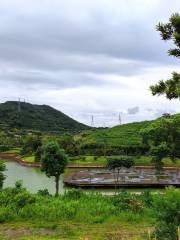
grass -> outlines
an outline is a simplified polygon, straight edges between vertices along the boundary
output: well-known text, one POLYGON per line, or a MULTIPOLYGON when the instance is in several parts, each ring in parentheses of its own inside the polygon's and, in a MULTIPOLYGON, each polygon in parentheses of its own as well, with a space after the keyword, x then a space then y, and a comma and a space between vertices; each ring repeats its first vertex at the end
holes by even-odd
POLYGON ((104 196, 99 193, 91 193, 87 194, 78 190, 72 190, 67 192, 59 197, 45 196, 38 194, 31 194, 22 188, 17 187, 15 188, 4 189, 0 194, 0 236, 4 236, 0 239, 61 239, 97 239, 101 240, 108 239, 141 239, 142 234, 147 233, 147 227, 152 226, 153 219, 151 215, 151 211, 146 206, 143 210, 140 197, 124 192, 121 193, 122 201, 118 194, 116 198, 111 196, 104 196), (134 207, 132 202, 136 203, 137 201, 141 204, 134 207), (117 206, 117 201, 119 202, 117 206))
POLYGON ((9 218, 9 220, 2 215, 3 204, 2 205, 3 199, 0 203, 1 206, 0 217, 1 222, 0 227, 0 239, 4 240, 15 239, 21 240, 32 239, 55 239, 82 240, 80 239, 89 240, 93 239, 102 240, 120 239, 129 240, 140 240, 143 235, 147 233, 147 228, 152 226, 152 220, 150 212, 147 210, 144 212, 137 212, 132 209, 128 211, 118 211, 119 207, 115 210, 116 206, 112 204, 111 197, 107 197, 97 194, 83 194, 79 191, 75 190, 57 198, 51 197, 41 197, 37 195, 28 195, 23 189, 21 190, 14 189, 10 201, 8 197, 10 193, 8 189, 8 194, 5 196, 8 200, 5 205, 6 211, 3 211, 9 218), (25 193, 26 199, 28 198, 35 197, 36 202, 31 204, 28 200, 25 205, 18 208, 19 200, 18 194, 20 194, 22 200, 25 193), (9 206, 13 207, 13 211, 9 209, 9 206), (9 214, 13 214, 11 218, 9 214), (13 198, 13 196, 16 191, 16 194, 13 198))
MULTIPOLYGON (((106 156, 108 157, 102 156, 81 156, 71 157, 70 160, 70 164, 85 165, 106 165, 107 161, 107 158, 113 158, 124 157, 128 157, 125 155, 121 155, 117 156, 106 156)), ((134 160, 136 165, 146 165, 144 166, 152 165, 152 157, 150 156, 132 156, 132 157, 134 160)), ((163 161, 166 166, 180 166, 180 161, 173 163, 170 158, 164 158, 164 160, 163 161)), ((35 156, 33 155, 29 156, 24 156, 21 158, 25 161, 30 162, 35 162, 35 156)))
POLYGON ((25 223, 21 221, 12 223, 0 224, 0 239, 3 240, 15 239, 18 240, 61 240, 109 240, 117 239, 132 240, 143 240, 142 236, 145 231, 146 234, 147 228, 151 225, 143 224, 124 224, 121 222, 114 222, 112 218, 112 221, 110 222, 99 224, 93 224, 79 223, 71 221, 66 222, 60 221, 56 223, 37 222, 33 222, 27 221, 25 223))
POLYGON ((27 162, 35 162, 35 156, 33 155, 31 156, 23 156, 22 159, 27 162))
MULTIPOLYGON (((107 158, 113 158, 124 157, 128 157, 125 155, 121 155, 117 156, 106 156, 108 157, 100 156, 79 156, 70 158, 70 162, 71 164, 84 165, 105 165, 107 162, 107 158)), ((152 157, 150 156, 132 156, 132 157, 134 160, 136 165, 146 165, 144 166, 152 165, 152 157)), ((180 161, 178 161, 175 163, 174 163, 169 159, 171 158, 164 158, 164 160, 163 161, 166 166, 180 166, 180 161)))
POLYGON ((19 154, 21 150, 20 148, 15 148, 5 151, 5 153, 14 153, 19 154))
POLYGON ((104 129, 98 129, 90 131, 90 130, 85 132, 83 136, 83 140, 87 142, 105 143, 108 146, 133 146, 140 145, 142 140, 140 134, 140 130, 146 127, 153 122, 151 121, 145 121, 141 122, 137 122, 125 124, 113 127, 114 128, 104 129))
MULTIPOLYGON (((86 131, 80 134, 82 138, 82 143, 86 145, 91 144, 101 144, 106 145, 107 149, 109 147, 118 147, 122 146, 127 147, 140 146, 142 143, 142 137, 140 133, 140 131, 146 128, 156 121, 160 121, 157 118, 156 120, 148 121, 136 122, 119 125, 111 128, 101 129, 86 130, 86 131)), ((180 118, 180 114, 176 114, 171 116, 173 118, 179 119, 180 118)))
MULTIPOLYGON (((11 188, 3 189, 0 193, 0 239, 5 240, 13 239, 21 240, 42 239, 46 240, 50 239, 91 240, 111 240, 115 239, 134 240, 147 240, 147 233, 150 228, 152 232, 158 222, 165 221, 163 217, 164 215, 166 220, 170 213, 177 218, 178 218, 180 193, 179 189, 173 188, 169 188, 162 194, 152 194, 147 191, 139 195, 130 194, 125 191, 118 192, 113 196, 104 196, 99 193, 91 193, 87 194, 79 190, 73 190, 66 192, 62 195, 55 197, 49 195, 45 191, 38 194, 31 194, 25 189, 16 185, 16 188, 11 188)), ((178 223, 173 219, 174 223, 178 228, 178 223)))

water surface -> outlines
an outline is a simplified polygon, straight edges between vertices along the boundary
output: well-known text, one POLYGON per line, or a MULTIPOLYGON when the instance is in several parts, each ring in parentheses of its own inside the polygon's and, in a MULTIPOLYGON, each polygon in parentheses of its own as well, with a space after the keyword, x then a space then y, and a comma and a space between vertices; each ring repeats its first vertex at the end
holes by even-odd
MULTIPOLYGON (((15 162, 12 162, 8 161, 6 162, 5 162, 7 170, 5 173, 6 177, 4 184, 4 187, 13 187, 16 181, 21 180, 22 180, 23 186, 27 188, 28 191, 32 193, 36 193, 39 189, 43 189, 47 188, 50 193, 53 194, 55 193, 55 186, 54 177, 48 178, 40 169, 36 168, 26 167, 22 166, 15 162)), ((63 183, 63 179, 61 176, 60 183, 60 190, 59 188, 60 193, 64 193, 63 183)))

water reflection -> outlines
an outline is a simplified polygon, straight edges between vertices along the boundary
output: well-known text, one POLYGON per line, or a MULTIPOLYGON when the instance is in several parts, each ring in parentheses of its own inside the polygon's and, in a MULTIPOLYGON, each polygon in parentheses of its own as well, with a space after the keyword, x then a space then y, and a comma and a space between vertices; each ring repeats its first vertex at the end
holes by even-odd
MULTIPOLYGON (((55 193, 55 186, 54 179, 53 177, 49 178, 42 172, 38 168, 34 168, 24 167, 15 162, 6 162, 6 166, 7 170, 5 173, 6 177, 7 176, 5 181, 4 183, 4 187, 12 187, 17 180, 22 180, 23 184, 23 186, 27 188, 27 190, 31 192, 32 193, 36 193, 39 189, 43 189, 47 188, 50 193, 53 194, 55 193)), ((60 190, 59 188, 60 193, 64 193, 63 180, 61 176, 60 183, 60 190)))

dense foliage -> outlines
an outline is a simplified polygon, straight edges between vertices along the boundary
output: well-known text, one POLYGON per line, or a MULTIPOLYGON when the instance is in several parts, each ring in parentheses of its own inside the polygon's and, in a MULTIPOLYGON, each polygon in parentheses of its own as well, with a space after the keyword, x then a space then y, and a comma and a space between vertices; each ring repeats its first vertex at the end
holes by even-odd
POLYGON ((2 189, 3 185, 3 183, 5 179, 4 171, 6 170, 6 167, 4 163, 2 162, 0 162, 0 189, 2 189))
POLYGON ((127 191, 121 191, 117 194, 113 196, 106 196, 99 193, 85 193, 79 190, 71 190, 56 198, 50 195, 45 191, 41 191, 37 194, 31 194, 18 183, 15 188, 7 188, 0 191, 0 222, 3 223, 11 221, 28 221, 33 220, 33 222, 37 222, 41 221, 55 223, 61 220, 66 222, 73 221, 77 224, 81 222, 88 224, 101 224, 105 222, 123 222, 123 224, 128 222, 133 224, 138 222, 141 223, 145 222, 152 226, 152 219, 156 226, 155 233, 157 239, 173 240, 177 239, 177 228, 180 223, 180 189, 170 189, 165 191, 164 194, 155 194, 153 195, 147 191, 139 195, 126 192, 127 191))
MULTIPOLYGON (((168 23, 164 24, 160 22, 157 26, 157 30, 159 31, 161 36, 163 40, 172 40, 176 48, 168 50, 168 54, 175 57, 180 58, 180 14, 176 13, 171 16, 168 23)), ((159 95, 163 94, 169 99, 175 99, 180 97, 180 74, 175 72, 173 72, 172 77, 166 81, 161 80, 159 83, 155 85, 150 87, 153 95, 159 95)))
POLYGON ((174 240, 178 239, 177 232, 179 231, 177 230, 180 225, 180 190, 178 189, 171 189, 171 188, 166 191, 166 195, 161 198, 163 199, 156 197, 154 203, 153 203, 156 214, 156 222, 157 220, 156 229, 156 239, 161 240, 174 240))
POLYGON ((42 148, 42 137, 39 133, 38 135, 28 135, 24 137, 22 143, 22 147, 21 152, 20 152, 22 156, 26 156, 35 155, 35 161, 38 162, 41 160, 42 148))
MULTIPOLYGON (((151 128, 152 124, 156 125, 156 123, 159 124, 159 118, 158 120, 138 122, 125 124, 117 126, 107 129, 99 129, 91 130, 83 132, 77 136, 77 142, 75 137, 75 141, 74 148, 76 145, 80 147, 75 153, 75 155, 81 154, 101 156, 106 155, 108 156, 113 155, 145 155, 149 150, 149 144, 142 143, 143 137, 141 133, 144 130, 151 128)), ((174 121, 180 121, 180 113, 175 115, 169 116, 169 119, 172 119, 174 121)), ((177 131, 180 131, 180 125, 176 124, 177 131)), ((158 131, 164 131, 162 128, 158 131)))
MULTIPOLYGON (((139 135, 140 130, 144 128, 150 124, 152 122, 146 121, 142 122, 138 122, 125 124, 105 129, 96 129, 83 132, 81 134, 77 135, 77 138, 80 144, 79 152, 82 154, 97 155, 101 155, 99 156, 106 155, 125 155, 127 154, 132 155, 136 154, 145 153, 147 149, 143 147, 141 143, 142 141, 140 133, 139 135)), ((76 137, 75 135, 75 139, 76 141, 76 137)))
POLYGON ((156 165, 157 168, 160 168, 162 164, 162 159, 165 157, 169 157, 173 160, 171 161, 176 161, 180 159, 180 147, 179 149, 180 143, 180 119, 177 114, 172 117, 168 116, 160 118, 159 120, 153 123, 146 128, 141 131, 141 132, 143 139, 143 143, 149 145, 151 155, 154 156, 154 161, 156 165))
POLYGON ((43 149, 43 153, 41 159, 41 168, 44 173, 49 177, 53 176, 55 177, 56 189, 56 195, 60 194, 59 193, 59 185, 60 175, 63 173, 68 162, 68 158, 63 149, 60 148, 57 142, 49 142, 49 143, 45 145, 43 149))
POLYGON ((17 128, 21 129, 36 130, 48 132, 52 132, 71 131, 76 131, 76 132, 83 129, 88 129, 88 127, 72 119, 66 115, 59 111, 49 106, 45 105, 35 105, 27 103, 21 102, 19 105, 19 102, 14 101, 11 101, 0 104, 0 124, 3 125, 7 126, 7 128, 12 129, 17 128))

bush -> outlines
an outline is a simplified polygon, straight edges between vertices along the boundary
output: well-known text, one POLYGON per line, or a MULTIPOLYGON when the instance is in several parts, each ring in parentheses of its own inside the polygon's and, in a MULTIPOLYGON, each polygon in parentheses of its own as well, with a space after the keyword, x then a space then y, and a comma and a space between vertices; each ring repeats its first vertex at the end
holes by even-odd
POLYGON ((128 211, 139 212, 139 213, 143 211, 143 203, 140 199, 140 197, 134 195, 123 190, 120 190, 113 198, 113 202, 114 206, 116 206, 119 210, 120 211, 128 211))
POLYGON ((151 191, 147 190, 143 191, 141 194, 141 198, 143 202, 144 202, 147 207, 151 207, 153 203, 153 197, 151 193, 151 191))
POLYGON ((171 187, 166 190, 165 194, 155 196, 155 198, 153 206, 155 210, 156 214, 156 230, 155 232, 157 236, 157 239, 162 240, 160 239, 167 240, 173 240, 178 239, 177 230, 180 224, 180 190, 171 187))
POLYGON ((83 195, 84 197, 84 193, 79 189, 71 189, 73 190, 69 190, 65 192, 64 197, 66 199, 77 200, 81 198, 83 195))
POLYGON ((43 190, 38 190, 38 194, 45 197, 53 196, 49 193, 48 189, 41 189, 43 190))
POLYGON ((2 223, 13 220, 14 219, 14 215, 12 209, 9 207, 1 207, 0 210, 0 223, 2 223))
POLYGON ((23 208, 25 206, 29 204, 31 204, 35 202, 35 199, 30 193, 26 192, 22 192, 18 194, 17 194, 14 199, 16 207, 17 207, 17 209, 23 208))

